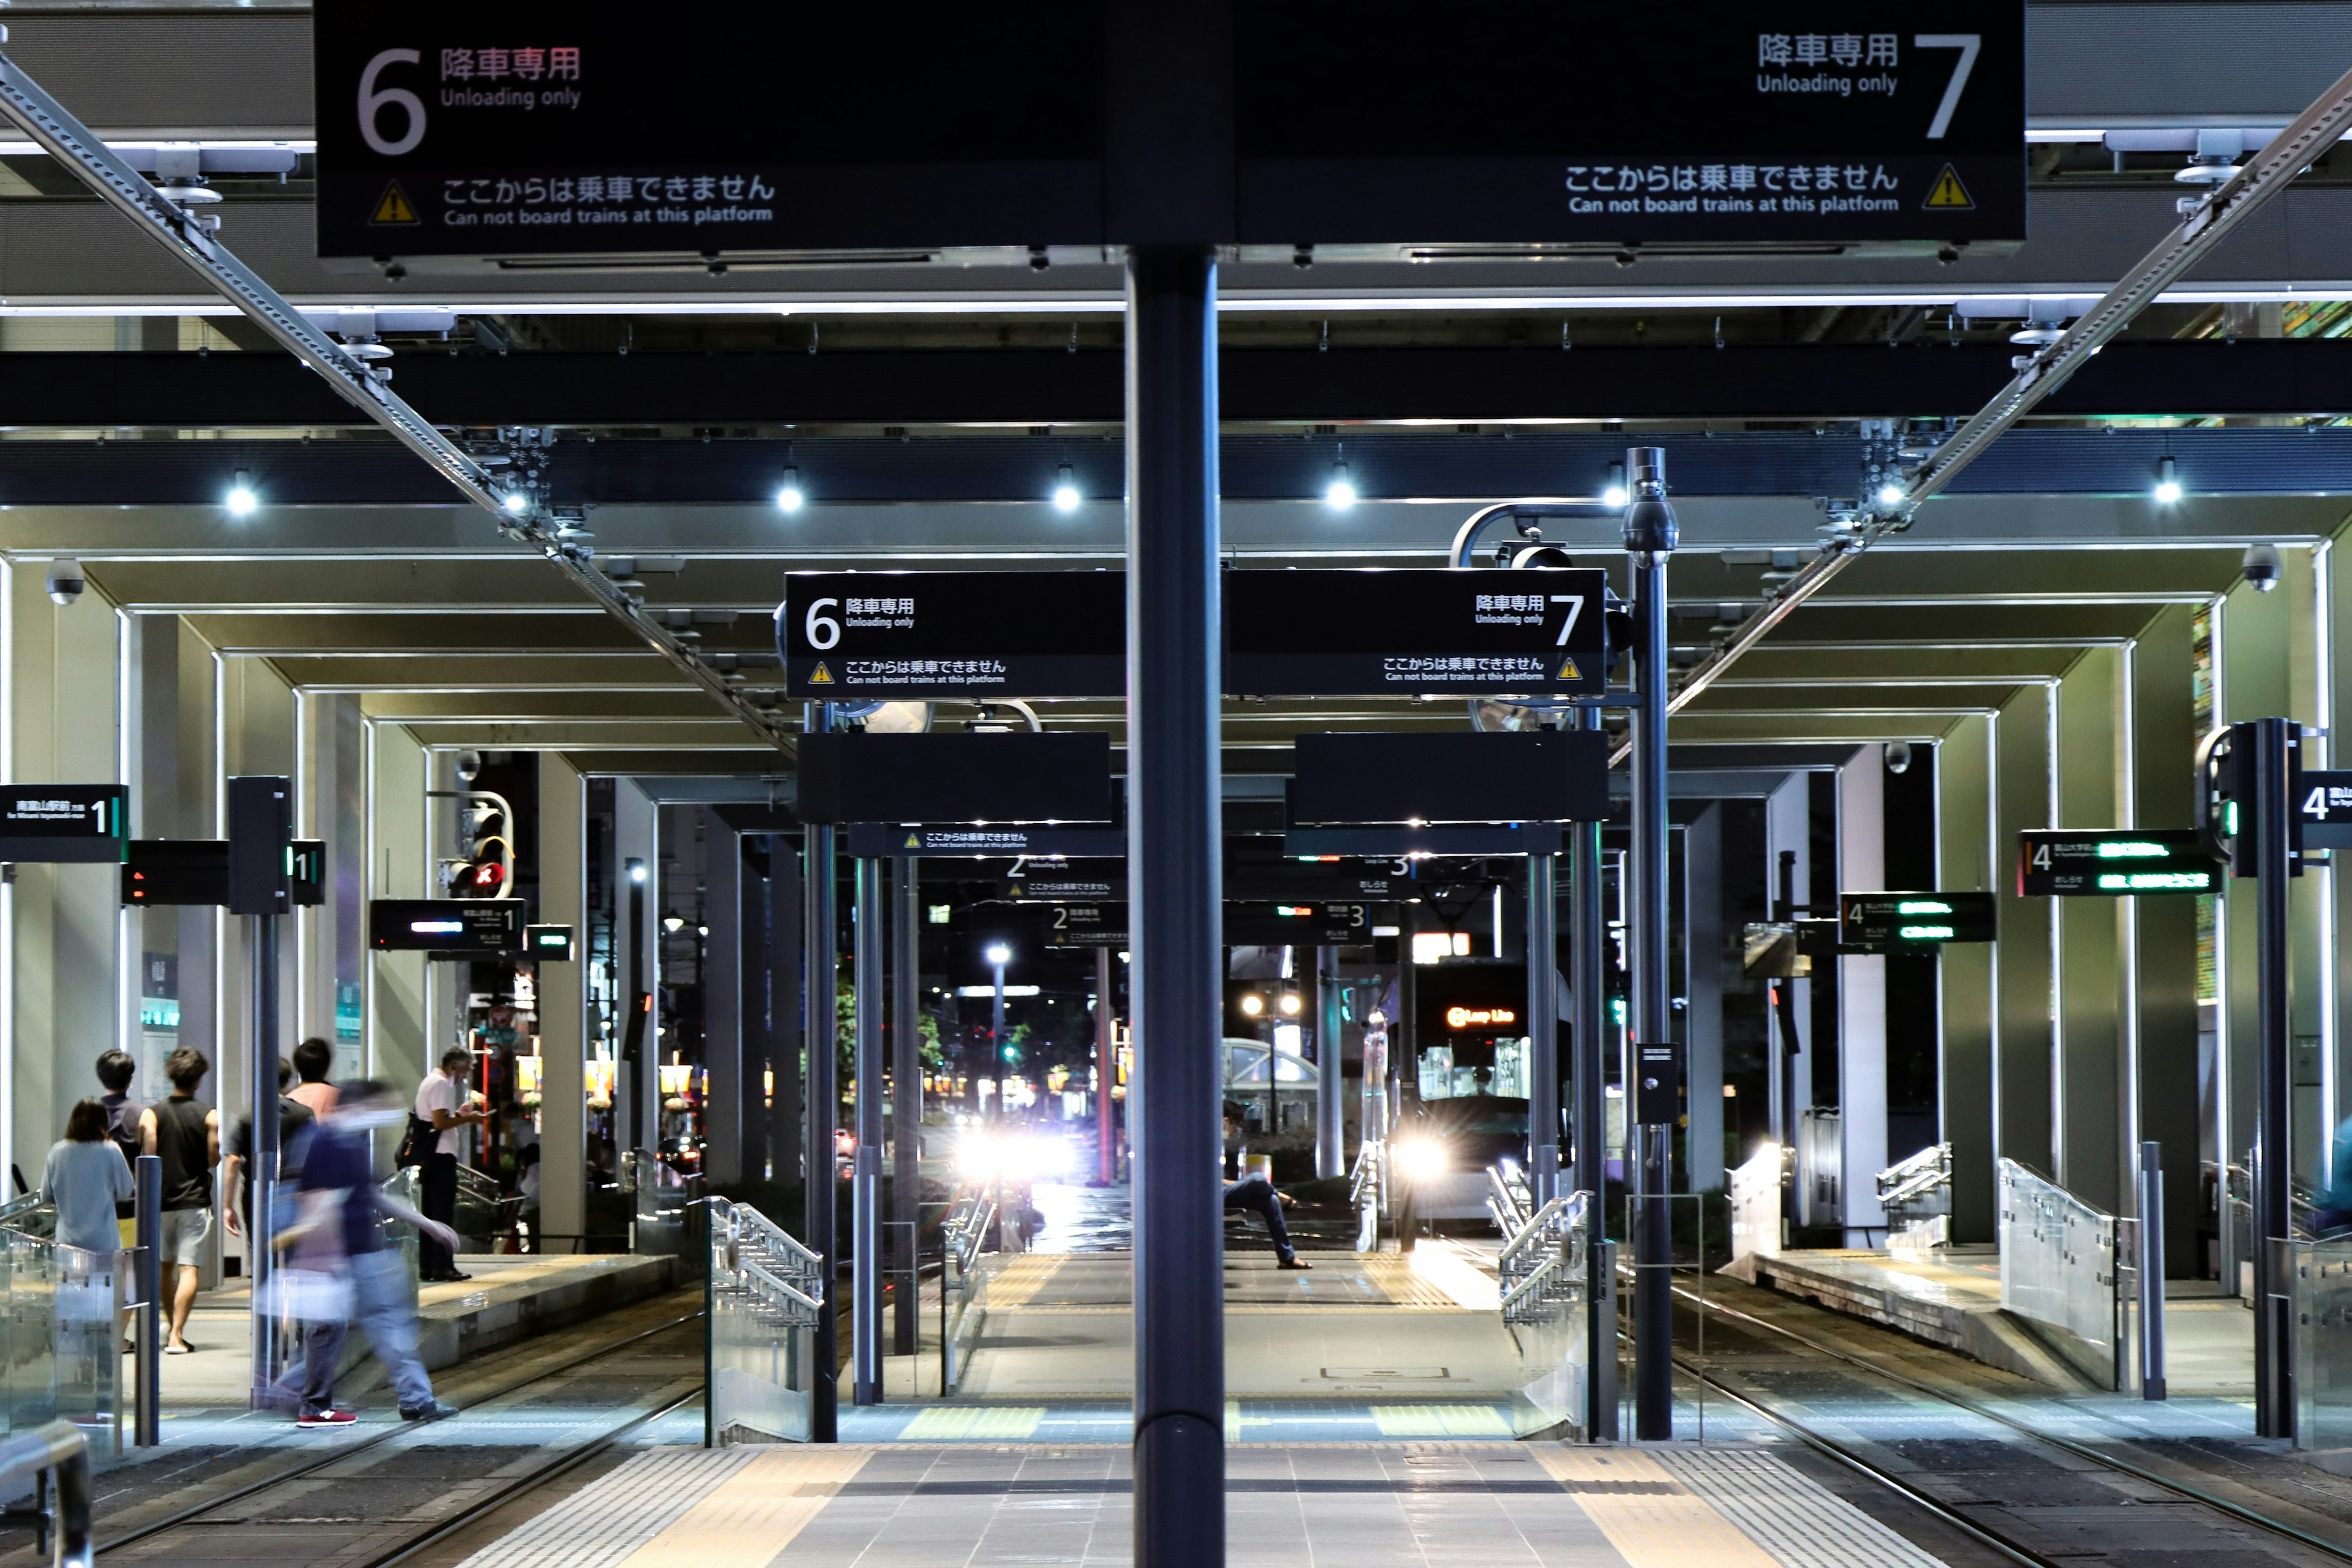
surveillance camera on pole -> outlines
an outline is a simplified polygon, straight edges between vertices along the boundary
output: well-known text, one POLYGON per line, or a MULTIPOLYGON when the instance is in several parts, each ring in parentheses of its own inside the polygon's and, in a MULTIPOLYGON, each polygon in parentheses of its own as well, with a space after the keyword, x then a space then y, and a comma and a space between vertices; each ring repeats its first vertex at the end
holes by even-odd
POLYGON ((2283 576, 2283 562, 2274 545, 2265 542, 2258 542, 2249 546, 2244 553, 2242 563, 2242 573, 2246 582, 2262 593, 2268 593, 2277 586, 2283 576))

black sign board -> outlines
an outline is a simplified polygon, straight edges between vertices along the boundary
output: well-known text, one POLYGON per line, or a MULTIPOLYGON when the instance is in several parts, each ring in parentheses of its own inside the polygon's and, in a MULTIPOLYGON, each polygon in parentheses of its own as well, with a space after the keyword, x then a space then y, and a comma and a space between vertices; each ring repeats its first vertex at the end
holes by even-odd
POLYGON ((1520 0, 1459 0, 1437 9, 1402 0, 1291 0, 1250 10, 1235 28, 1240 237, 1245 242, 1977 240, 2025 237, 2024 6, 2016 0, 1958 0, 1906 16, 1851 0, 1800 7, 1703 5, 1664 14, 1635 7, 1538 5, 1520 0))
POLYGON ((292 786, 288 777, 273 775, 249 775, 228 778, 227 899, 224 902, 231 913, 267 916, 287 912, 292 906, 292 786))
POLYGON ((2222 869, 2208 854, 2200 834, 2193 830, 2027 831, 2021 835, 2019 893, 2027 897, 2104 896, 2110 897, 2210 892, 2218 889, 2222 869))
MULTIPOLYGON (((224 840, 141 839, 129 841, 121 872, 121 901, 127 905, 226 905, 229 898, 229 844, 224 840)), ((291 902, 297 906, 319 906, 324 900, 325 847, 323 841, 297 839, 289 844, 291 902)))
POLYGON ((319 245, 321 256, 758 250, 1097 242, 1101 238, 1101 0, 1036 0, 1011 26, 1001 13, 923 0, 894 7, 772 6, 727 0, 666 16, 528 0, 419 0, 394 8, 358 0, 320 0, 314 15, 319 245))
POLYGON ((1636 1051, 1635 1121, 1641 1125, 1670 1126, 1679 1122, 1685 1114, 1685 1050, 1680 1043, 1637 1043, 1636 1051))
POLYGON ((374 951, 414 951, 475 956, 521 952, 524 949, 525 901, 519 900, 374 900, 369 903, 369 944, 374 951))
POLYGON ((542 962, 573 962, 576 958, 576 930, 571 925, 538 924, 525 927, 523 947, 527 957, 542 962))
POLYGON ((973 858, 1031 857, 1042 858, 1123 858, 1127 852, 1127 832, 1119 828, 1039 826, 908 826, 892 824, 860 823, 848 825, 845 832, 845 852, 855 858, 949 857, 973 858))
POLYGON ((1415 1044, 1423 1048, 1443 1044, 1525 1037, 1528 1034, 1528 976, 1524 963, 1482 959, 1419 966, 1414 972, 1415 1044))
POLYGON ((1602 601, 1607 574, 1596 567, 1504 573, 1442 570, 1244 571, 1223 574, 1224 687, 1229 695, 1510 694, 1520 695, 1600 695, 1606 686, 1602 601))
MULTIPOLYGON (((1381 903, 1419 900, 1423 887, 1394 861, 1343 860, 1335 856, 1328 862, 1315 861, 1271 868, 1262 866, 1238 872, 1228 859, 1223 895, 1231 902, 1298 904, 1336 901, 1381 903)), ((1014 902, 1083 903, 1123 901, 1129 895, 1125 877, 1087 876, 1050 868, 1021 875, 1003 883, 1003 897, 1014 902)))
POLYGON ((1124 878, 1083 876, 1055 868, 1035 876, 1024 875, 1009 879, 1003 884, 1003 896, 1011 902, 1096 904, 1125 902, 1129 887, 1124 878))
POLYGON ((802 737, 797 813, 804 822, 889 821, 914 823, 1107 823, 1114 820, 1108 735, 1057 731, 1038 733, 814 734, 802 737))
POLYGON ((1042 911, 1045 916, 1044 943, 1050 947, 1107 947, 1122 950, 1129 948, 1129 906, 1123 900, 1112 902, 1055 904, 1042 911))
POLYGON ((28 863, 116 863, 124 859, 129 788, 121 784, 0 784, 0 861, 28 863))
MULTIPOLYGON (((1016 16, 927 0, 893 7, 764 6, 727 0, 662 16, 533 0, 416 0, 402 6, 318 0, 313 26, 321 256, 875 249, 1121 243, 1160 237, 1105 196, 1137 181, 1112 179, 1107 15, 1104 0, 1037 0, 1016 16)), ((1790 9, 1707 5, 1674 13, 1466 0, 1436 9, 1391 0, 1299 0, 1233 16, 1230 84, 1187 62, 1178 124, 1195 98, 1234 105, 1192 161, 1148 145, 1164 183, 1236 177, 1232 211, 1202 218, 1241 243, 1802 242, 2021 238, 2024 220, 2023 6, 2015 0, 1944 0, 1927 30, 1854 0, 1790 9)), ((1150 102, 1121 117, 1139 143, 1172 111, 1150 102)))
POLYGON ((1461 732, 1377 732, 1301 734, 1296 741, 1296 776, 1289 794, 1290 820, 1297 825, 1561 822, 1604 820, 1608 814, 1608 739, 1599 731, 1461 732))
POLYGON ((2296 772, 2294 785, 2294 847, 2300 849, 2329 849, 2352 847, 2352 770, 2302 770, 2296 772))
POLYGON ((1839 938, 1841 951, 1857 953, 1917 953, 1955 942, 1985 942, 1996 940, 1996 896, 1984 891, 1937 892, 1842 892, 1839 896, 1839 938))
POLYGON ((1246 902, 1227 900, 1223 912, 1223 937, 1226 946, 1307 946, 1369 944, 1374 941, 1373 927, 1381 911, 1377 905, 1362 902, 1246 902))
POLYGON ((776 638, 790 696, 814 700, 847 700, 1121 696, 1125 690, 1125 575, 1113 572, 791 573, 776 621, 776 638))
POLYGON ((1486 856, 1555 855, 1562 851, 1564 837, 1560 825, 1538 823, 1521 826, 1389 826, 1334 827, 1293 827, 1286 832, 1283 841, 1286 852, 1303 857, 1328 855, 1399 858, 1445 856, 1482 857, 1486 856))

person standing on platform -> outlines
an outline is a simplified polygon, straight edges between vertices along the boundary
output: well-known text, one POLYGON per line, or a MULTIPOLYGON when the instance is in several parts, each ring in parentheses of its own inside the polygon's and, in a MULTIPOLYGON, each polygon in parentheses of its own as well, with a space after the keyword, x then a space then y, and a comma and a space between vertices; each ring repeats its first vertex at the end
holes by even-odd
POLYGON ((62 1245, 95 1252, 113 1253, 118 1237, 113 1206, 130 1198, 133 1189, 130 1167, 110 1136, 107 1110, 99 1099, 86 1098, 77 1103, 68 1117, 64 1138, 49 1150, 42 1184, 43 1196, 57 1209, 56 1239, 62 1245))
POLYGON ((159 1268, 177 1266, 168 1306, 168 1328, 163 1354, 186 1354, 194 1351, 184 1334, 198 1287, 202 1248, 211 1228, 212 1173, 220 1157, 219 1113, 198 1103, 194 1095, 208 1071, 208 1061, 192 1047, 179 1047, 166 1059, 165 1075, 173 1086, 171 1097, 148 1108, 141 1115, 142 1152, 160 1156, 162 1184, 158 1252, 159 1268))
MULTIPOLYGON (((142 1151, 141 1124, 142 1107, 128 1095, 136 1072, 136 1062, 127 1052, 110 1048, 97 1058, 95 1072, 105 1092, 100 1101, 107 1117, 108 1137, 122 1153, 126 1164, 135 1160, 142 1151)), ((119 1248, 126 1249, 136 1246, 135 1203, 127 1199, 116 1205, 119 1248)))
POLYGON ((289 1096, 307 1107, 314 1116, 322 1117, 333 1110, 336 1102, 336 1088, 327 1080, 334 1061, 334 1049, 325 1039, 315 1037, 304 1039, 290 1055, 299 1082, 289 1092, 289 1096))
POLYGON ((280 1238, 287 1249, 287 1264, 277 1276, 285 1293, 284 1309, 304 1322, 302 1354, 282 1375, 273 1392, 278 1403, 296 1405, 298 1426, 318 1427, 351 1424, 357 1416, 333 1404, 333 1385, 346 1333, 345 1318, 356 1320, 385 1369, 404 1420, 436 1420, 457 1414, 456 1407, 437 1400, 417 1352, 417 1322, 404 1263, 385 1235, 384 1219, 415 1225, 423 1240, 450 1254, 458 1241, 455 1231, 388 1196, 373 1166, 370 1135, 378 1129, 398 1125, 404 1117, 391 1086, 373 1079, 340 1085, 336 1110, 321 1119, 310 1138, 300 1181, 298 1215, 280 1238))
MULTIPOLYGON (((440 1227, 454 1229, 457 1164, 466 1125, 486 1121, 487 1112, 472 1105, 463 1079, 472 1061, 471 1052, 459 1047, 445 1051, 438 1071, 428 1076, 417 1093, 414 1115, 430 1126, 436 1137, 421 1145, 421 1193, 425 1215, 440 1227)), ((420 1252, 420 1279, 426 1282, 456 1282, 471 1279, 455 1267, 454 1246, 446 1246, 429 1235, 420 1252)))

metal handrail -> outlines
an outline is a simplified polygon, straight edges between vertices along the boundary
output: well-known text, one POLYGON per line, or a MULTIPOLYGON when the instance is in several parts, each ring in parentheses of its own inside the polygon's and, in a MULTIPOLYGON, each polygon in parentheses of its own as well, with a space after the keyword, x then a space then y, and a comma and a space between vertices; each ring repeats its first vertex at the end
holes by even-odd
POLYGON ((1930 1146, 1877 1173, 1875 1180, 1881 1207, 1902 1207, 1950 1184, 1950 1144, 1940 1143, 1930 1146))
POLYGON ((1488 1191, 1486 1204, 1490 1216, 1495 1220, 1498 1230, 1507 1237, 1518 1232, 1528 1221, 1532 1195, 1524 1184, 1505 1173, 1503 1164, 1499 1163, 1486 1167, 1488 1191))
POLYGON ((1521 1228, 1507 1239, 1497 1255, 1498 1265, 1507 1266, 1538 1240, 1549 1239, 1552 1234, 1549 1224, 1571 1206, 1570 1197, 1561 1196, 1551 1199, 1525 1222, 1521 1228))
POLYGON ((1549 1279, 1560 1265, 1559 1254, 1554 1253, 1529 1273, 1501 1298, 1500 1310, 1507 1315, 1515 1306, 1549 1279))
POLYGON ((69 1422, 55 1419, 33 1429, 0 1438, 0 1483, 11 1494, 46 1471, 56 1473, 55 1502, 50 1531, 52 1568, 89 1568, 93 1562, 91 1473, 86 1436, 69 1422))

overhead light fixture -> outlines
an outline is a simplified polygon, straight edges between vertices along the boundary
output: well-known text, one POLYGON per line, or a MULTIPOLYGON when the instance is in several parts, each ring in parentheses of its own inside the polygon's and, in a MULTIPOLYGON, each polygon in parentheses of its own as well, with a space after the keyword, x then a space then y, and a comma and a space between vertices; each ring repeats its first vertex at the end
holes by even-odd
POLYGON ((1625 482, 1624 464, 1621 461, 1613 461, 1609 464, 1608 479, 1601 497, 1601 504, 1607 507, 1622 509, 1628 504, 1630 497, 1625 482))
POLYGON ((258 508, 258 499, 247 471, 239 470, 233 474, 232 483, 224 499, 224 504, 231 515, 240 517, 250 515, 258 508))
POLYGON ((1244 994, 1239 1000, 1239 1008, 1244 1016, 1254 1018, 1259 1016, 1263 1013, 1265 1005, 1262 997, 1255 994, 1244 994))
POLYGON ((2158 504, 2169 505, 2179 502, 2183 497, 2183 489, 2178 479, 2176 459, 2169 456, 2159 458, 2157 468, 2157 479, 2151 494, 2158 504))
POLYGON ((646 880, 646 868, 641 861, 633 861, 628 869, 631 881, 641 884, 646 880))
POLYGON ((1055 483, 1052 492, 1052 503, 1056 510, 1065 513, 1074 512, 1080 506, 1082 498, 1075 480, 1073 468, 1069 463, 1063 463, 1059 468, 1055 483))
POLYGON ((775 504, 779 510, 787 513, 796 512, 803 507, 805 498, 800 484, 797 466, 786 466, 775 498, 775 504))
POLYGON ((992 965, 1002 966, 1009 963, 1013 952, 1005 943, 999 942, 991 944, 985 951, 985 957, 992 965))
POLYGON ((674 935, 684 928, 686 921, 682 917, 675 913, 664 915, 661 922, 666 931, 674 935))
POLYGON ((1891 510, 1902 507, 1908 494, 1900 483, 1890 480, 1882 484, 1876 493, 1877 503, 1883 509, 1891 510))
POLYGON ((1336 510, 1344 510, 1352 507, 1358 500, 1358 492, 1352 481, 1349 468, 1343 459, 1334 463, 1324 498, 1328 506, 1336 510))
POLYGON ((528 510, 530 502, 527 493, 520 489, 506 491, 501 503, 504 510, 510 515, 520 516, 528 510))

